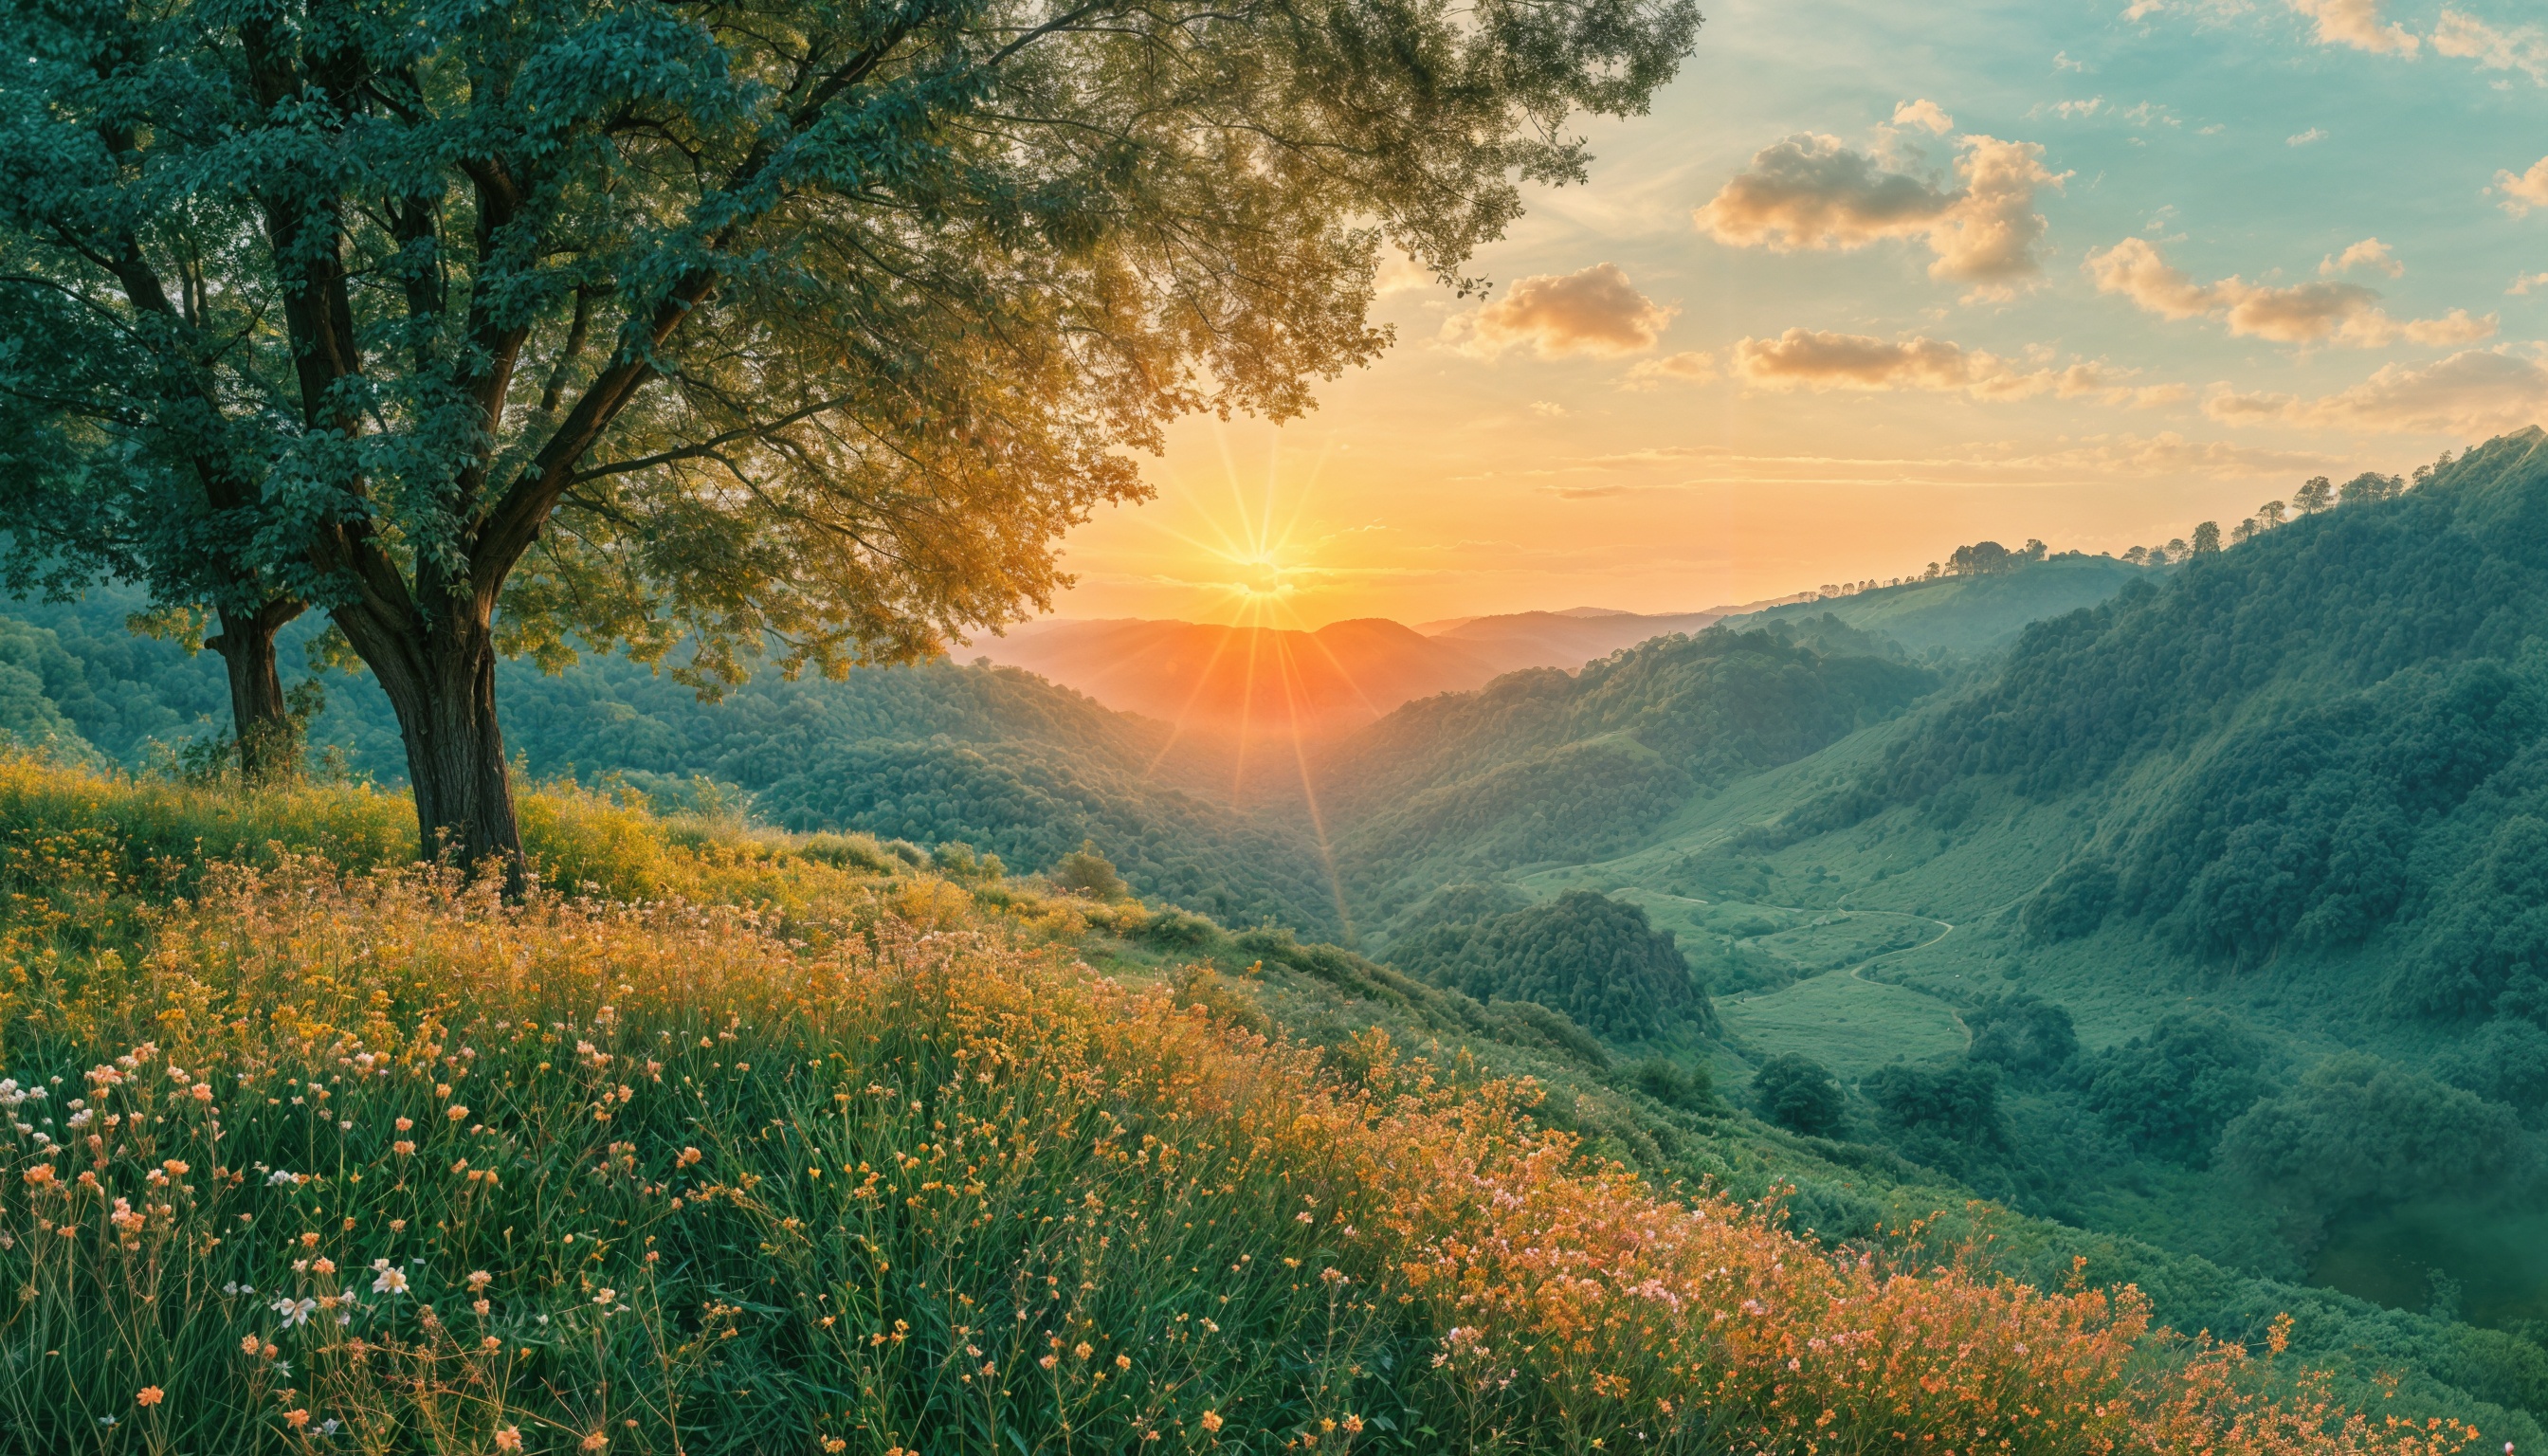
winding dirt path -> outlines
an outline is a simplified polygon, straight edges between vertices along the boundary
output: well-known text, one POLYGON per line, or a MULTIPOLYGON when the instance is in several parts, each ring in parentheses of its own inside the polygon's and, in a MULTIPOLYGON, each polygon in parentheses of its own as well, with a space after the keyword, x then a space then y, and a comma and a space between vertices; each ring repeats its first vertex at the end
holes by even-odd
MULTIPOLYGON (((1887 957, 1929 949, 1942 942, 1957 928, 1954 923, 1910 912, 1864 909, 1851 912, 1844 907, 1847 899, 1860 890, 1850 890, 1833 903, 1832 911, 1842 915, 1886 916, 1918 921, 1938 927, 1938 933, 1917 945, 1890 949, 1844 965, 1817 972, 1803 979, 1843 973, 1862 984, 1869 984, 1862 973, 1867 967, 1887 957)), ((1973 1043, 1973 1032, 1955 1007, 1944 999, 1911 986, 1898 987, 1940 1002, 1963 1036, 1966 1050, 1973 1043)), ((1612 892, 1628 891, 1690 904, 1709 905, 1713 902, 1638 886, 1617 886, 1612 892)), ((1799 914, 1819 913, 1805 907, 1743 901, 1734 903, 1759 905, 1799 914)), ((1804 968, 1795 958, 1772 948, 1769 953, 1804 968)))

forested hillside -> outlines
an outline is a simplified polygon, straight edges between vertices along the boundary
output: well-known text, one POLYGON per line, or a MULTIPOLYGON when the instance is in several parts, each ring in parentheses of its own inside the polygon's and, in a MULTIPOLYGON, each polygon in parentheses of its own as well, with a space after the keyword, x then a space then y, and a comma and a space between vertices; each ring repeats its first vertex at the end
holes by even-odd
MULTIPOLYGON (((554 677, 518 660, 499 665, 505 744, 535 778, 574 776, 590 784, 612 774, 669 806, 695 806, 701 794, 790 829, 854 830, 928 846, 960 841, 1020 871, 1040 870, 1091 840, 1140 892, 1243 924, 1270 917, 1321 936, 1340 934, 1333 897, 1309 837, 1284 820, 1247 818, 1211 794, 1206 767, 1174 753, 1164 726, 1117 712, 1019 671, 948 664, 860 672, 841 682, 760 676, 713 703, 622 657, 591 658, 554 677)), ((161 747, 227 727, 227 695, 218 659, 126 630, 127 599, 103 590, 81 604, 14 602, 0 616, 0 727, 25 741, 71 742, 132 768, 161 747)), ((389 785, 405 781, 405 762, 387 700, 368 679, 328 673, 320 681, 326 703, 310 728, 314 747, 334 751, 349 772, 389 785)))
POLYGON ((1375 926, 1439 885, 1531 863, 1590 860, 1631 846, 1697 791, 1799 757, 1902 710, 1939 681, 1928 671, 1823 643, 1823 651, 1799 643, 1794 630, 1741 633, 1719 629, 1642 643, 1571 674, 1546 669, 1509 675, 1477 691, 1412 702, 1340 746, 1317 768, 1341 871, 1359 919, 1375 926))
POLYGON ((2111 603, 2032 627, 1997 681, 1924 718, 1850 787, 1798 817, 1804 827, 1853 823, 1884 807, 1995 786, 2038 802, 2104 787, 2112 800, 2024 913, 2035 937, 2056 941, 2091 934, 2110 914, 2144 922, 2173 950, 2230 969, 2260 965, 2288 949, 2334 950, 2380 941, 2386 1010, 2395 1017, 2534 1019, 2548 1011, 2548 446, 2535 430, 2481 447, 2399 499, 2342 506, 2187 565, 2163 585, 2137 583, 2111 603))
POLYGON ((1466 893, 1481 917, 1590 889, 1641 907, 1712 988, 1727 1035, 1718 1080, 1748 1082, 1758 1107, 1805 1132, 1872 1141, 2029 1211, 2154 1241, 2277 1278, 2306 1279, 2508 1330, 2548 1331, 2542 1134, 2548 1126, 2548 436, 2529 430, 2419 474, 2413 490, 2368 475, 2336 502, 2162 573, 2138 573, 2112 599, 2031 625, 2004 658, 1903 716, 1788 764, 1737 776, 1629 846, 1568 865, 1526 865, 1466 893))

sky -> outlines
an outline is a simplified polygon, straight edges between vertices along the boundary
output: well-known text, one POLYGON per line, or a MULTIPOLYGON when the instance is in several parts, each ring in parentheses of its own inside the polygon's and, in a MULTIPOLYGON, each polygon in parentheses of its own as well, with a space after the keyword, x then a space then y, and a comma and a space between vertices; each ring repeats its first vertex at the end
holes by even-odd
POLYGON ((2237 521, 2315 474, 2399 473, 2548 414, 2548 28, 2516 0, 1705 0, 1697 47, 1645 117, 1592 120, 1589 182, 1529 193, 1528 214, 1475 260, 1493 292, 1463 301, 1403 263, 1384 267, 1374 314, 1397 337, 1380 362, 1323 385, 1316 411, 1284 424, 1188 419, 1144 466, 1155 500, 1103 511, 1066 539, 1063 617, 1165 617, 1306 626, 1370 615, 1410 621, 1579 605, 1674 612, 1913 573, 1979 538, 2114 554, 2237 521))

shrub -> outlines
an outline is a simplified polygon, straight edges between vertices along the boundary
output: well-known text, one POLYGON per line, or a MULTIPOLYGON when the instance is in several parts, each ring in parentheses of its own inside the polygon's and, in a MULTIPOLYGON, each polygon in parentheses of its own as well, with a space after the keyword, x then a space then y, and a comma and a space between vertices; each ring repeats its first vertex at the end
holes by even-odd
POLYGON ((1773 1057, 1756 1070, 1752 1086, 1756 1104, 1765 1116, 1793 1131, 1813 1136, 1830 1137, 1840 1130, 1846 1111, 1846 1094, 1827 1068, 1802 1054, 1790 1052, 1773 1057))
POLYGON ((1113 864, 1097 852, 1093 841, 1084 841, 1080 849, 1062 856, 1048 872, 1048 877, 1057 888, 1103 901, 1112 901, 1131 898, 1132 892, 1113 864))
POLYGON ((1715 1104, 1712 1075, 1703 1062, 1684 1062, 1670 1057, 1651 1056, 1634 1063, 1627 1071, 1630 1084, 1640 1091, 1669 1107, 1685 1110, 1705 1110, 1715 1104))
POLYGON ((2463 1051, 2445 1059, 2441 1065, 2444 1079, 2483 1098, 2529 1113, 2548 1105, 2548 1031, 2529 1021, 2499 1019, 2486 1025, 2463 1051))
POLYGON ((2198 1165, 2206 1163, 2223 1128, 2261 1096, 2266 1087, 2258 1070, 2263 1051, 2256 1040, 2216 1017, 2174 1014, 2162 1019, 2149 1035, 2101 1051, 2083 1064, 2088 1104, 2136 1148, 2198 1165))
POLYGON ((2078 1054, 2078 1042, 2068 1010, 2026 991, 1984 1000, 1961 1013, 1972 1039, 1966 1054, 1974 1060, 1993 1063, 2014 1075, 2047 1077, 2067 1067, 2078 1054))
POLYGON ((1979 1148, 1998 1149, 2006 1147, 2009 1133, 1998 1103, 2000 1069, 1993 1063, 1959 1060, 1943 1066, 1929 1067, 1897 1062, 1881 1067, 1863 1081, 1862 1090, 1876 1105, 1887 1125, 1894 1130, 1979 1148))
POLYGON ((2118 878, 2113 865, 2102 859, 2086 858, 2062 865, 2025 905, 2020 916, 2021 929, 2028 938, 2040 942, 2059 942, 2087 936, 2100 928, 2116 898, 2118 878))

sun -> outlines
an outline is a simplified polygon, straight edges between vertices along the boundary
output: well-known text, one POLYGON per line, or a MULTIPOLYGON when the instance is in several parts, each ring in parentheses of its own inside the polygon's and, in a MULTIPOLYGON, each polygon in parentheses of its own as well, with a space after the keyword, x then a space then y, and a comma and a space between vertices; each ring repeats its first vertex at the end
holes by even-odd
POLYGON ((1225 558, 1233 580, 1224 584, 1243 601, 1253 604, 1272 604, 1290 596, 1298 588, 1294 578, 1299 572, 1270 553, 1246 558, 1225 558))

